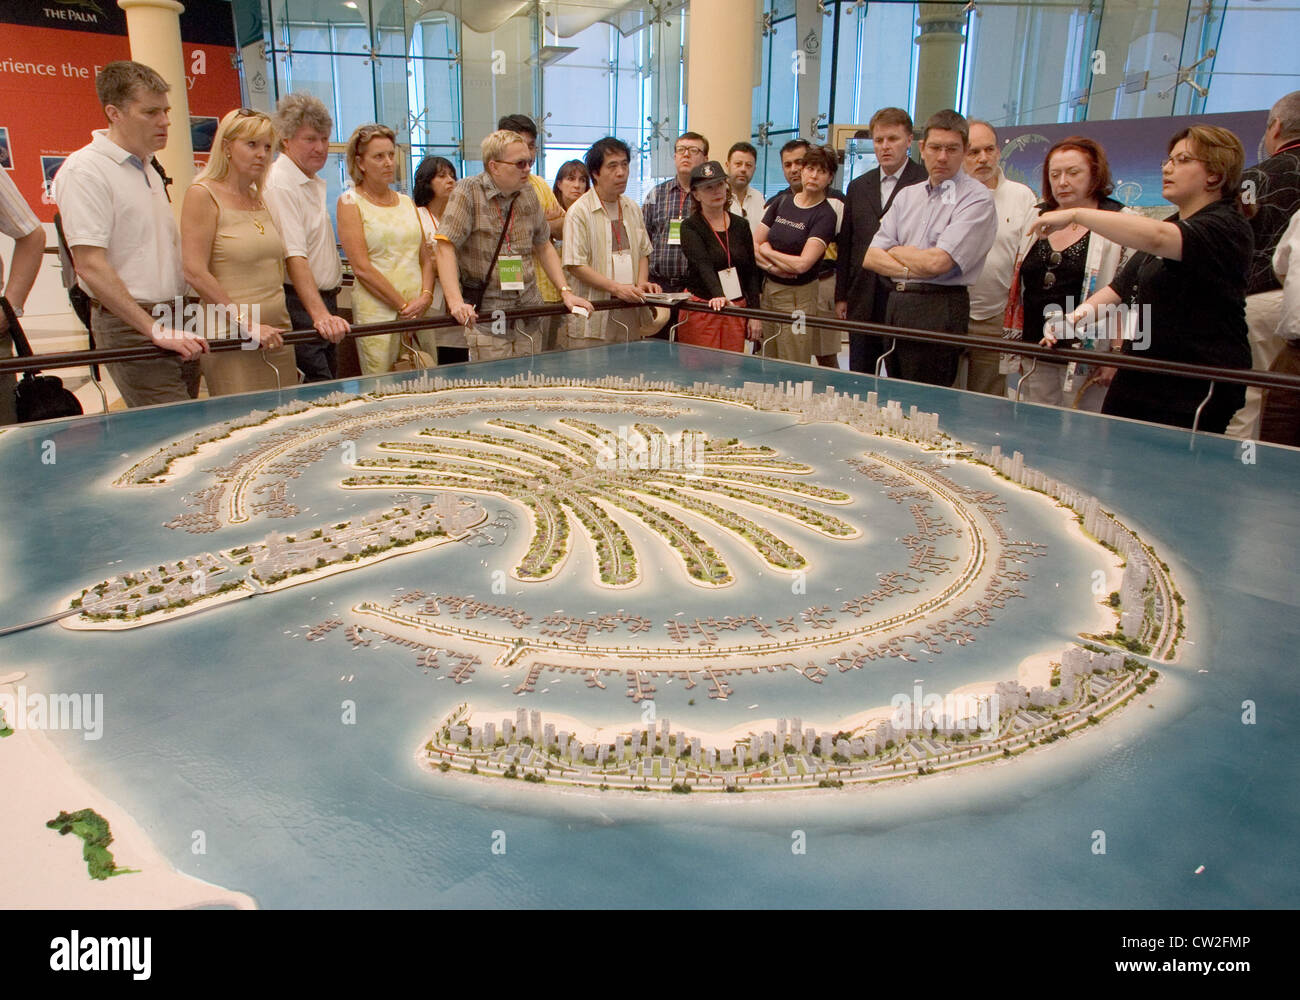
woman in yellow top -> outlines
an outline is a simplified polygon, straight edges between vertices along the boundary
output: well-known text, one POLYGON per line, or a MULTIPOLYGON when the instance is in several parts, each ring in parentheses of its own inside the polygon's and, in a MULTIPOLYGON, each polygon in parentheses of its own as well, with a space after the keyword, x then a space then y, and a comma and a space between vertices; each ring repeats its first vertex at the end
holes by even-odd
POLYGON ((202 373, 211 396, 297 385, 297 373, 293 349, 284 345, 280 334, 291 327, 284 295, 285 271, 283 244, 260 193, 271 160, 274 134, 270 118, 261 112, 241 109, 226 114, 218 126, 208 163, 186 193, 182 208, 182 258, 185 277, 205 305, 224 308, 203 310, 206 339, 242 339, 259 350, 207 352, 201 356, 202 373))
MULTIPOLYGON (((432 304, 435 273, 434 257, 425 239, 415 206, 410 197, 390 189, 395 176, 395 133, 384 125, 372 124, 356 128, 347 144, 346 163, 353 185, 340 196, 336 210, 340 242, 357 281, 352 288, 353 326, 422 317, 432 304)), ((390 372, 399 354, 399 337, 395 334, 357 338, 357 349, 363 375, 390 372)), ((436 359, 436 345, 432 331, 420 331, 421 345, 436 359)))

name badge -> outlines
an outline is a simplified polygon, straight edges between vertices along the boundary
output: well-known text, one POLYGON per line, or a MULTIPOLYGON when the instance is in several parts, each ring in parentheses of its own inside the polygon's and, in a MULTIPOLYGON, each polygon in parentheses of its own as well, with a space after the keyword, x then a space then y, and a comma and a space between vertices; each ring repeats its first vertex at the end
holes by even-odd
POLYGON ((731 267, 717 271, 724 295, 729 301, 738 299, 742 297, 742 290, 736 267, 731 267))
POLYGON ((1074 381, 1077 369, 1077 362, 1071 362, 1067 365, 1064 379, 1062 385, 1062 393, 1068 393, 1073 391, 1074 381))
POLYGON ((613 265, 613 279, 620 284, 635 284, 631 252, 627 250, 623 250, 612 253, 613 265))
POLYGON ((1123 340, 1133 342, 1137 340, 1137 328, 1139 316, 1137 306, 1131 306, 1125 313, 1123 322, 1122 335, 1123 340))
POLYGON ((668 246, 680 246, 681 241, 680 237, 681 233, 682 218, 678 217, 669 220, 669 231, 668 246))
POLYGON ((498 274, 500 281, 500 288, 504 291, 523 291, 525 286, 523 281, 522 260, 521 256, 500 256, 498 260, 498 274))

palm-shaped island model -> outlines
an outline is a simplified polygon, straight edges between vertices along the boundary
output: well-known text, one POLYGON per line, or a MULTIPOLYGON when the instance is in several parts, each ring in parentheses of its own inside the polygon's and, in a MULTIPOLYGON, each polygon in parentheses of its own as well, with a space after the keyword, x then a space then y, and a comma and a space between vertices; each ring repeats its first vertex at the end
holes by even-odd
POLYGON ((640 577, 634 543, 609 513, 611 507, 636 517, 672 547, 692 581, 713 587, 734 582, 734 573, 717 551, 678 515, 684 510, 698 515, 745 543, 775 570, 800 570, 808 562, 794 545, 743 515, 747 508, 773 513, 835 540, 859 537, 861 529, 799 501, 849 504, 849 494, 795 478, 812 474, 813 467, 778 456, 770 446, 747 447, 735 439, 712 441, 701 431, 667 432, 654 424, 636 423, 630 434, 614 435, 597 424, 574 418, 560 418, 555 429, 498 418, 487 421, 493 433, 431 428, 421 431, 422 442, 382 442, 378 448, 389 457, 358 460, 357 468, 385 471, 345 478, 344 486, 464 489, 492 493, 522 503, 533 515, 533 540, 513 573, 519 580, 538 581, 552 577, 564 566, 572 534, 571 516, 581 522, 596 553, 600 584, 617 587, 634 585, 640 577))
MULTIPOLYGON (((661 790, 836 787, 916 775, 1015 754, 1095 722, 1142 691, 1156 674, 1129 652, 1170 660, 1182 631, 1182 600, 1154 550, 1088 494, 1026 466, 1022 454, 965 447, 940 430, 937 415, 798 383, 684 386, 635 378, 569 379, 530 374, 494 382, 422 376, 356 394, 336 392, 229 419, 163 445, 122 471, 113 486, 128 490, 184 487, 183 509, 164 523, 176 534, 241 533, 238 544, 126 572, 75 591, 61 624, 72 629, 135 629, 419 553, 402 564, 436 585, 398 586, 388 599, 363 594, 292 636, 318 642, 342 635, 353 651, 388 646, 412 651, 417 669, 465 685, 486 662, 510 697, 543 696, 568 673, 598 692, 622 676, 632 703, 654 702, 657 686, 681 680, 687 695, 701 682, 719 707, 745 685, 814 682, 936 658, 947 648, 968 646, 1026 593, 1049 547, 1026 532, 1070 527, 1072 547, 1103 545, 1109 598, 1084 611, 1096 633, 1013 679, 980 680, 978 695, 888 711, 834 704, 819 730, 799 718, 702 736, 661 726, 589 725, 563 714, 567 696, 509 717, 497 701, 455 705, 417 752, 434 769, 560 784, 661 790), (343 496, 380 495, 389 506, 323 520, 310 513, 343 496), (291 527, 249 539, 250 525, 281 518, 291 527), (491 544, 500 569, 464 556, 491 544), (553 607, 559 598, 582 600, 591 612, 553 607), (528 521, 525 537, 512 534, 519 513, 528 521)), ((358 577, 360 588, 384 587, 383 569, 358 577)))

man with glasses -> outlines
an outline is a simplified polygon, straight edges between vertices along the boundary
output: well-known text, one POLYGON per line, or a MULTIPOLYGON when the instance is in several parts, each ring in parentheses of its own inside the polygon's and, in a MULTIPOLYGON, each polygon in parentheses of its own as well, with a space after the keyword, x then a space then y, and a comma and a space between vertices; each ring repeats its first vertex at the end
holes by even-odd
POLYGON ((169 126, 168 85, 155 70, 137 62, 117 61, 105 65, 96 76, 96 92, 110 127, 93 133, 93 142, 70 155, 54 177, 53 191, 79 282, 92 298, 91 319, 97 348, 156 346, 173 353, 164 358, 107 364, 109 373, 128 407, 190 399, 197 391, 197 364, 181 367, 206 351, 206 343, 177 329, 154 316, 174 313, 174 303, 186 293, 179 233, 162 178, 152 164, 153 154, 166 145, 169 126))
POLYGON ((653 248, 649 268, 649 280, 667 292, 683 292, 689 266, 680 245, 681 227, 689 208, 689 188, 692 169, 707 159, 710 144, 701 134, 688 131, 679 136, 674 146, 675 176, 652 189, 644 202, 643 217, 653 248))
MULTIPOLYGON (((532 119, 522 113, 502 117, 498 123, 498 130, 512 131, 522 136, 528 147, 528 152, 534 163, 534 169, 529 176, 529 181, 540 202, 550 229, 551 238, 557 240, 562 239, 565 213, 551 187, 536 170, 538 130, 532 119)), ((553 285, 543 272, 539 271, 536 276, 542 299, 546 304, 558 304, 562 298, 557 287, 553 285)), ((544 344, 543 349, 553 348, 558 323, 563 321, 563 317, 549 317, 542 321, 544 344)))
POLYGON ((542 302, 535 277, 538 264, 559 290, 565 306, 593 311, 590 303, 574 294, 567 285, 542 207, 528 179, 532 162, 524 136, 500 129, 486 137, 480 146, 484 172, 458 182, 451 194, 435 238, 439 280, 445 290, 448 312, 465 326, 471 361, 507 358, 535 353, 541 348, 539 319, 506 321, 500 312, 540 306, 542 302))
MULTIPOLYGON (((884 321, 891 326, 965 334, 969 323, 969 286, 977 281, 997 233, 997 216, 993 192, 962 169, 970 138, 967 120, 951 109, 932 114, 924 128, 921 151, 928 174, 928 182, 901 189, 864 257, 863 266, 892 283, 884 321)), ((951 387, 957 374, 961 349, 899 338, 895 352, 885 360, 890 373, 907 380, 951 387)))

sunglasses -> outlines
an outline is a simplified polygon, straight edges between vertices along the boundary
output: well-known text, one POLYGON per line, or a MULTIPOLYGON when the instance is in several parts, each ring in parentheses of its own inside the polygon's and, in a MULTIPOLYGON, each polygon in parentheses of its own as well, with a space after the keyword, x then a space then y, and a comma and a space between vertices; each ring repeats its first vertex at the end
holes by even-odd
POLYGON ((502 163, 512 165, 522 172, 531 169, 534 161, 530 159, 521 159, 516 161, 496 160, 494 162, 502 163))
POLYGON ((1062 253, 1058 251, 1052 251, 1048 258, 1049 267, 1044 276, 1043 281, 1043 287, 1045 290, 1054 287, 1056 280, 1056 276, 1053 269, 1061 263, 1062 259, 1062 253))

